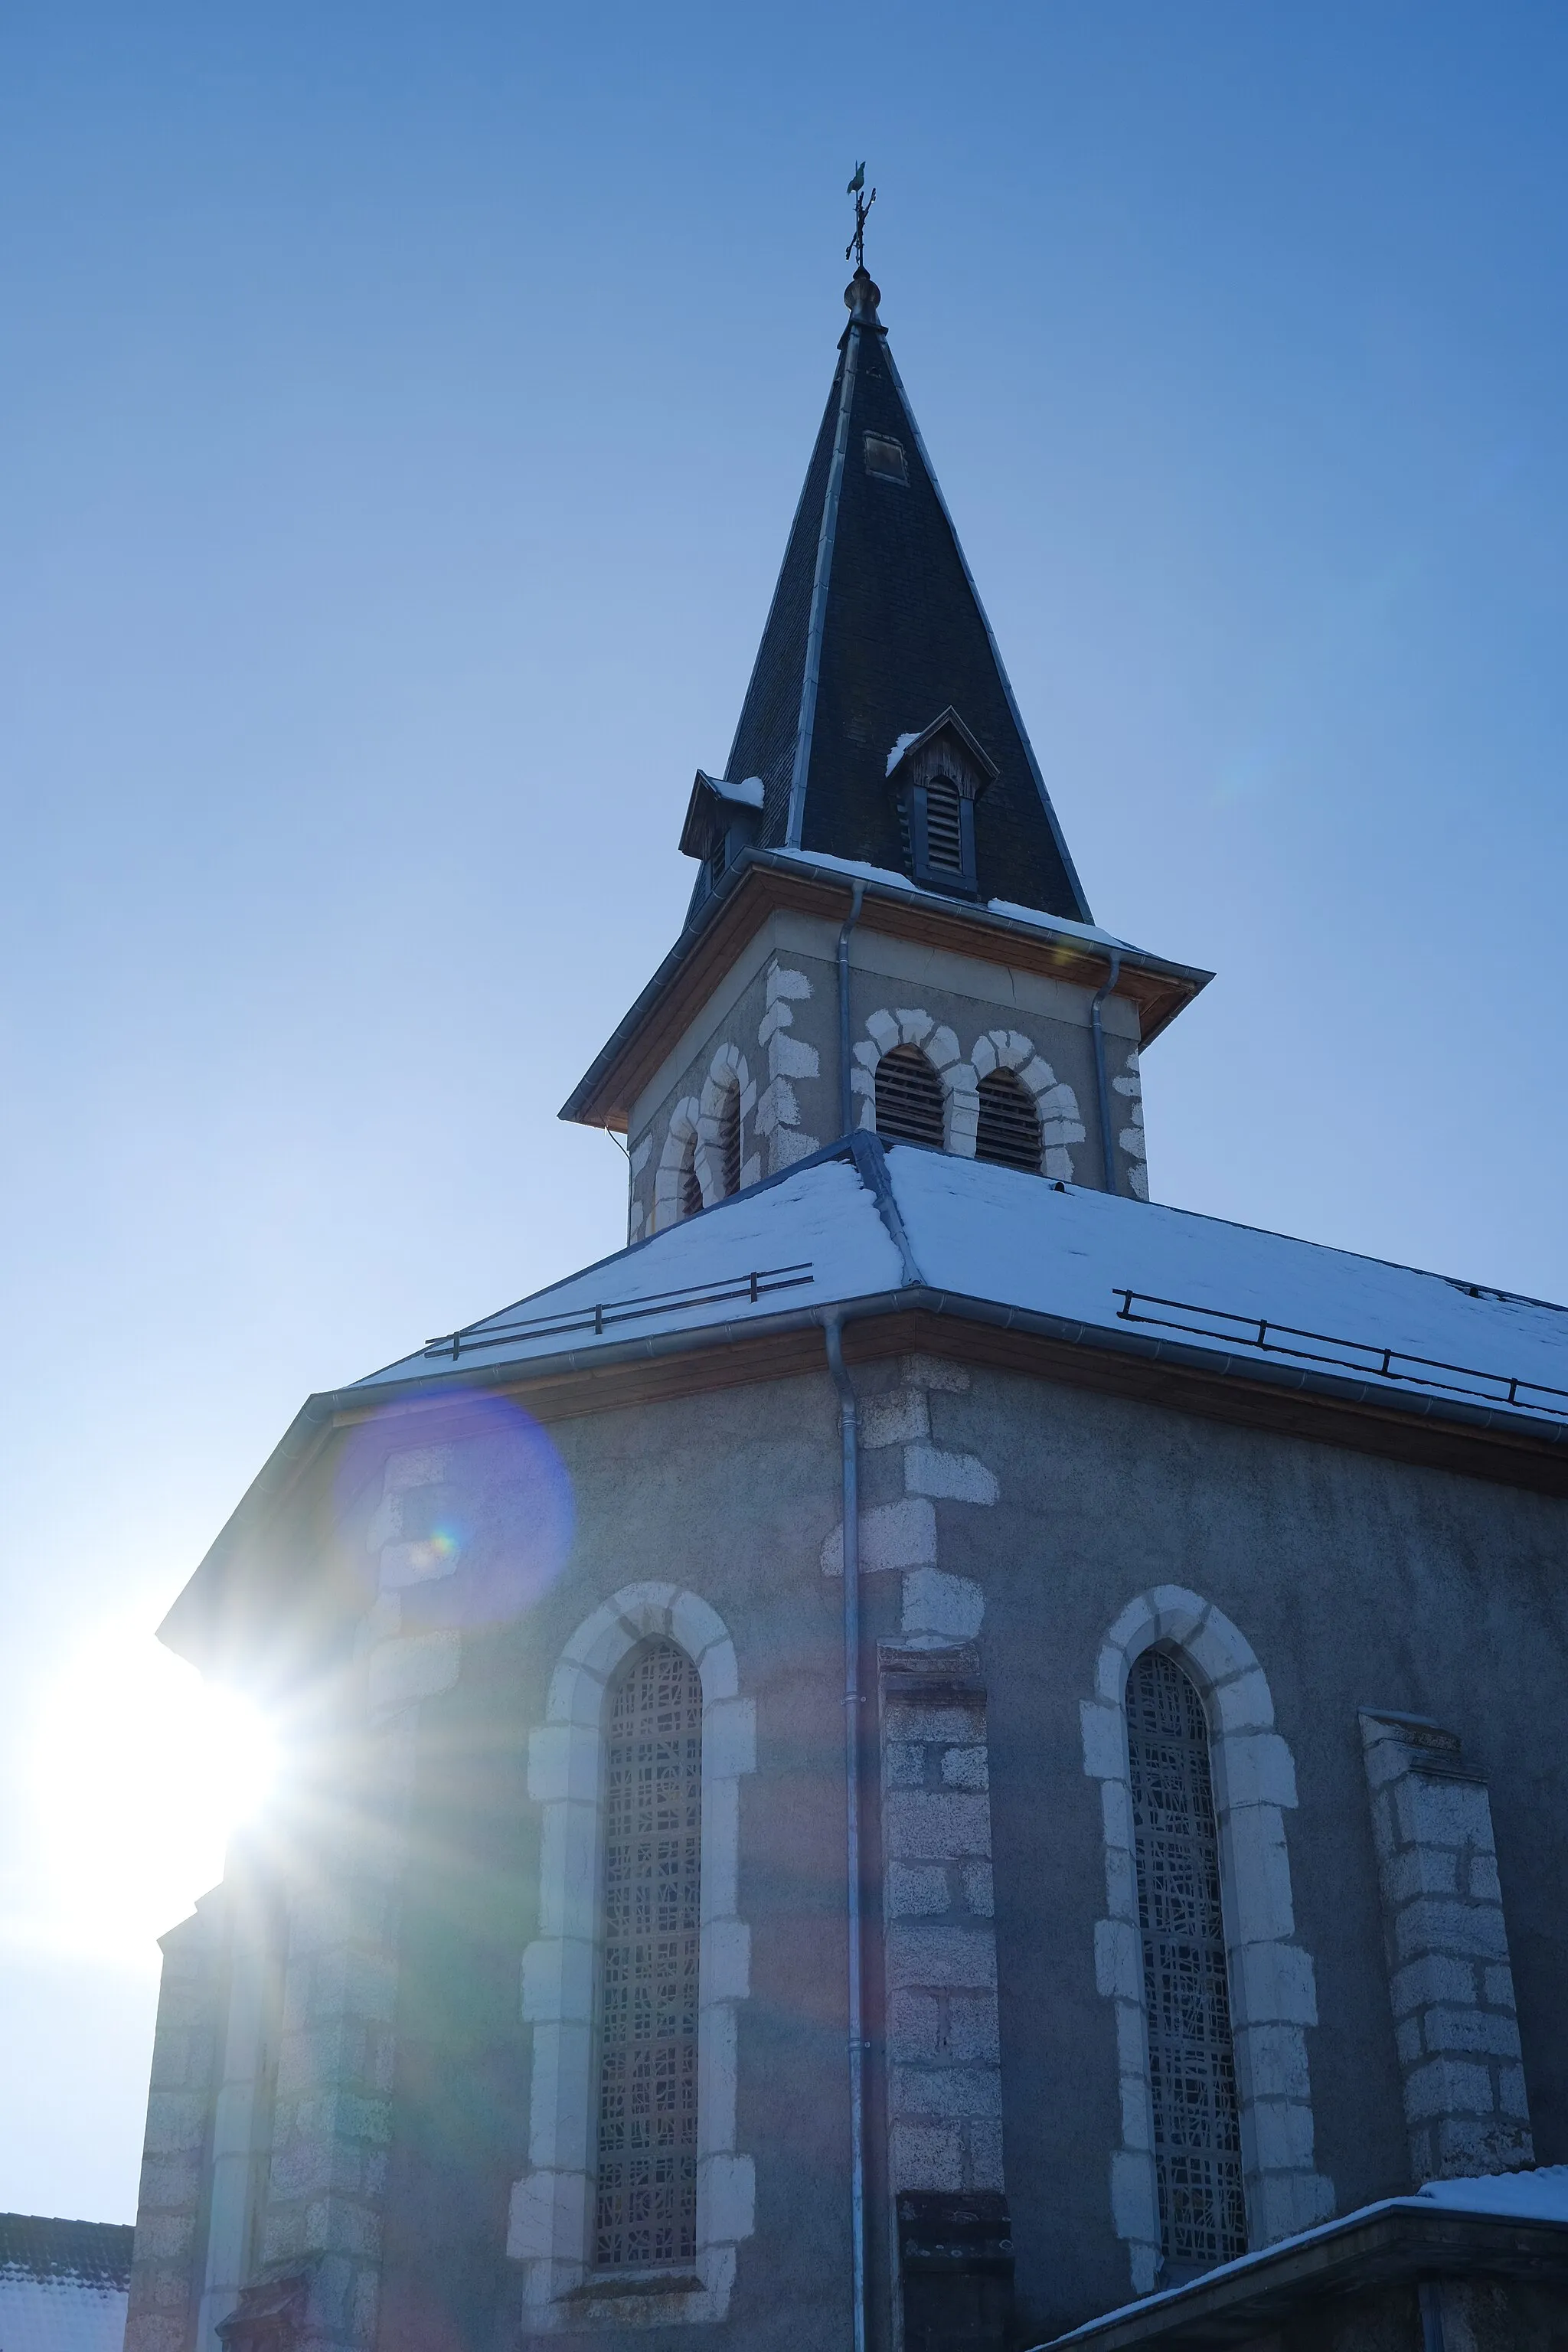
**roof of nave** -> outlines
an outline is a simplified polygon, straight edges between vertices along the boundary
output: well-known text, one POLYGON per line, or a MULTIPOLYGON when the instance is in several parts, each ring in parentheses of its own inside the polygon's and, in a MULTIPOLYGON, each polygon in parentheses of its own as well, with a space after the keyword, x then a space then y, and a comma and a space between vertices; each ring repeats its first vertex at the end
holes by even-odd
POLYGON ((996 771, 977 810, 976 857, 981 897, 999 896, 1083 923, 1092 919, 984 613, 878 315, 879 291, 862 268, 845 295, 852 309, 727 766, 731 779, 762 779, 761 845, 820 851, 897 870, 902 866, 896 794, 887 780, 893 751, 951 708, 996 771))
POLYGON ((948 1315, 1045 1327, 1083 1344, 1189 1360, 1297 1387, 1317 1377, 1348 1383, 1407 1413, 1486 1413, 1555 1426, 1568 1444, 1568 1310, 1545 1303, 1181 1210, 1121 1198, 863 1134, 368 1376, 353 1393, 587 1360, 600 1350, 735 1335, 789 1313, 860 1312, 917 1290, 948 1315))
POLYGON ((836 1317, 869 1353, 928 1348, 1113 1390, 1171 1406, 1560 1493, 1568 1491, 1568 1311, 1543 1302, 1182 1211, 1137 1202, 861 1133, 494 1314, 433 1340, 353 1384, 307 1400, 161 1629, 174 1648, 204 1663, 218 1640, 231 1567, 248 1558, 264 1575, 271 1528, 332 1429, 378 1413, 459 1405, 489 1388, 521 1390, 544 1419, 751 1379, 787 1376, 820 1361, 819 1328, 836 1317))
POLYGON ((15 2214, 0 2214, 0 2352, 119 2352, 126 2315, 133 2233, 130 2225, 87 2222, 15 2214))

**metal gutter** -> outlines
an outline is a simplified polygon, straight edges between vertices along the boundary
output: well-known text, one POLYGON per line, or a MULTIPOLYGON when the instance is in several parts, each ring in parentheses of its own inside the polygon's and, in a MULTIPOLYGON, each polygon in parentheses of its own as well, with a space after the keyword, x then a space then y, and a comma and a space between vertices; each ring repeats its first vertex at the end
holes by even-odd
MULTIPOLYGON (((807 855, 747 846, 706 903, 700 923, 680 934, 557 1114, 563 1120, 582 1120, 585 1105, 705 936, 709 927, 753 869, 779 874, 845 892, 860 879, 868 902, 926 908, 956 915, 1000 939, 1058 943, 1089 961, 1109 958, 1114 945, 1122 969, 1188 985, 1194 997, 1214 978, 1212 971, 1190 967, 1125 944, 1085 939, 1078 932, 1053 929, 1048 915, 1037 923, 994 912, 988 906, 952 899, 915 886, 856 877, 841 867, 818 865, 807 855)), ((1153 1030, 1142 1039, 1146 1045, 1161 1032, 1153 1030)))
POLYGON ((1121 951, 1112 948, 1106 979, 1091 1000, 1090 1021, 1101 1143, 1104 1189, 1114 1195, 1117 1190, 1112 1127, 1101 1012, 1105 997, 1114 991, 1121 969, 1121 951))
MULTIPOLYGON (((731 1319, 634 1339, 468 1366, 460 1375, 416 1375, 406 1381, 320 1393, 310 1398, 282 1443, 286 1446, 312 1414, 324 1423, 342 1413, 365 1418, 383 1405, 416 1405, 449 1398, 455 1404, 467 1390, 649 1363, 695 1349, 822 1328, 826 1315, 840 1311, 847 1323, 917 1311, 1034 1337, 1059 1344, 1196 1371, 1215 1378, 1374 1409, 1382 1414, 1526 1438, 1557 1451, 1568 1445, 1568 1423, 1444 1399, 1333 1374, 1183 1343, 956 1293, 917 1280, 856 1298, 738 1320, 731 1319)), ((234 1517, 262 1487, 264 1472, 234 1517)))
POLYGON ((842 1356, 843 1313, 834 1310, 823 1319, 828 1367, 839 1398, 841 1432, 842 1558, 846 1800, 847 1992, 847 2046, 851 2176, 852 2335, 854 2352, 866 2352, 868 2335, 868 2285, 865 2129, 867 2041, 864 2018, 865 1936, 862 1895, 861 1796, 861 1752, 863 1741, 858 1524, 858 1433, 857 1396, 842 1356))

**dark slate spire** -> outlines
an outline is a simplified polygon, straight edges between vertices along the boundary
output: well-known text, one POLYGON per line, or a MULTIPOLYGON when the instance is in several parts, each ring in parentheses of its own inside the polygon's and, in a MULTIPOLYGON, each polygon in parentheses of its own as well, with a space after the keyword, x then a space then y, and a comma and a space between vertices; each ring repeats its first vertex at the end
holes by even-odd
POLYGON ((861 267, 845 292, 850 318, 727 768, 730 779, 762 778, 761 846, 802 848, 910 872, 908 820, 888 767, 895 747, 952 711, 996 771, 975 804, 974 851, 979 899, 1007 898, 1077 920, 1091 919, 984 610, 923 446, 878 314, 879 290, 861 267))

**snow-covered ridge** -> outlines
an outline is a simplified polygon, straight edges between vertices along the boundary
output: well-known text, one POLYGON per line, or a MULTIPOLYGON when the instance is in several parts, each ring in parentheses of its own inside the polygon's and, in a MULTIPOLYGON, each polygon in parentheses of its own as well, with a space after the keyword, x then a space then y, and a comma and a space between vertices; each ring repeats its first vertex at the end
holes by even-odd
MULTIPOLYGON (((1152 1348, 1276 1379, 1326 1373, 1425 1413, 1476 1406, 1568 1429, 1568 1313, 1549 1304, 1193 1213, 1063 1185, 952 1155, 901 1145, 886 1152, 887 1174, 921 1286, 955 1313, 970 1301, 990 1319, 1042 1318, 1092 1345, 1152 1348)), ((369 1377, 373 1385, 586 1352, 634 1338, 667 1339, 888 1297, 909 1288, 904 1265, 873 1193, 847 1155, 825 1154, 472 1325, 431 1355, 421 1350, 369 1377)))

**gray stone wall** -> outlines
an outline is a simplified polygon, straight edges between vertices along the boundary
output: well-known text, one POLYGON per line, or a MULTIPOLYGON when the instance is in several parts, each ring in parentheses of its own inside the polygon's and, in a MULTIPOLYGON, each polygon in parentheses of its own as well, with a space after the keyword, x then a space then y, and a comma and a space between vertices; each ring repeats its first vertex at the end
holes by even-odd
MULTIPOLYGON (((629 1239, 638 1240, 677 1214, 673 1181, 661 1182, 687 1143, 694 1144, 705 1202, 721 1195, 703 1157, 715 1138, 725 1059, 742 1064, 752 1098, 743 1113, 742 1181, 772 1175, 837 1138, 841 1123, 836 926, 776 915, 755 938, 650 1083, 631 1118, 629 1239)), ((944 1086, 949 1149, 973 1156, 977 1086, 998 1066, 1015 1069, 1038 1105, 1047 1175, 1096 1187, 1103 1183, 1088 990, 972 957, 923 949, 876 931, 863 921, 851 939, 852 1087, 856 1123, 873 1124, 876 1061, 899 1043, 917 1044, 933 1061, 944 1086)), ((1129 1000, 1112 996, 1103 1009, 1119 1192, 1146 1198, 1147 1185, 1136 1013, 1129 1000)))
MULTIPOLYGON (((897 1358, 856 1368, 865 1433, 862 1549, 868 1651, 971 1646, 984 1687, 1003 2161, 1016 2255, 1022 2340, 1036 2341, 1126 2299, 1131 2277, 1111 2176, 1126 2126, 1117 2015, 1096 1974, 1108 1876, 1104 1786, 1084 1771, 1082 1718, 1111 1629, 1138 1595, 1179 1587, 1241 1633, 1268 1685, 1270 1756, 1289 1754, 1292 1787, 1226 1785, 1228 1806, 1257 1802, 1262 1879, 1288 1858, 1293 1961, 1290 2078, 1258 2093, 1310 2114, 1313 2164, 1343 2210, 1407 2186, 1410 2158, 1359 1709, 1382 1705, 1451 1725, 1487 1780, 1535 2146, 1542 2162, 1568 2158, 1568 2050, 1562 2023, 1568 1805, 1560 1725, 1568 1671, 1567 1507, 1553 1500, 981 1367, 897 1358)), ((755 1710, 754 1769, 738 1782, 738 1916, 749 1928, 748 1972, 732 1982, 734 2143, 755 2165, 751 2235, 736 2234, 732 2292, 709 2335, 769 2352, 842 2352, 848 2296, 838 1423, 826 1371, 559 1423, 552 1432, 577 1502, 571 1557, 503 1614, 454 1572, 443 1621, 398 1528, 400 1480, 419 1474, 466 1494, 465 1444, 414 1443, 374 1496, 379 1583, 362 1648, 385 1852, 299 1910, 268 2259, 331 2256, 337 2283, 320 2333, 359 2352, 519 2341, 524 2266, 506 2257, 509 2197, 528 2170, 534 2038, 522 2007, 522 1953, 539 1938, 544 1806, 529 1790, 527 1754, 567 1643, 605 1601, 640 1580, 665 1580, 710 1605, 733 1642, 738 1697, 755 1710)), ((136 2352, 179 2352, 176 2336, 145 2328, 175 2298, 199 2149, 151 2145, 136 2352)), ((472 1538, 489 1559, 528 1548, 538 1497, 487 1473, 473 1485, 472 1538)), ((921 1740, 921 1792, 937 1796, 979 1740, 921 1740)), ((199 2033, 177 2060, 166 2036, 158 2089, 203 2096, 199 2033)), ((973 1901, 960 1853, 886 1859, 941 1872, 944 1901, 973 1901)), ((175 1947, 169 2025, 201 1975, 175 1947)), ((1245 1746, 1254 1685, 1238 1671, 1225 1684, 1245 1746)), ((875 2051, 873 2095, 898 2098, 889 2068, 916 2062, 875 2051)), ((630 2316, 595 2341, 646 2343, 630 2316)), ((978 1907, 938 1923, 983 1938, 978 1907)), ((163 2138, 189 2127, 160 2106, 163 2138)))

